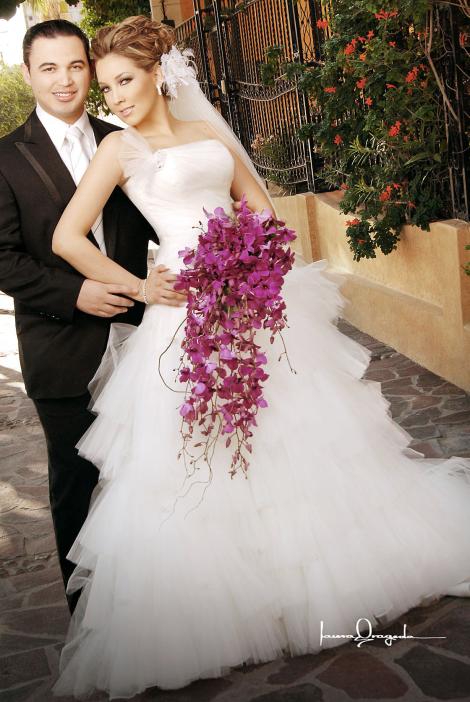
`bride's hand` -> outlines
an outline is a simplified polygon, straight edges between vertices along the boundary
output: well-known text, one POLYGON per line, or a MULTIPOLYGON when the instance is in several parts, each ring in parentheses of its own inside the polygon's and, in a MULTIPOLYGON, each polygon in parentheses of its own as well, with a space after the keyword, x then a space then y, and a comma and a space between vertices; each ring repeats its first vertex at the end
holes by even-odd
POLYGON ((186 296, 184 293, 176 292, 173 287, 177 277, 176 275, 170 272, 170 269, 162 265, 158 265, 149 274, 146 285, 146 296, 148 304, 163 304, 171 306, 183 306, 186 302, 186 296))
POLYGON ((236 213, 240 210, 241 206, 241 201, 239 200, 235 200, 237 201, 233 201, 232 205, 233 209, 235 212, 236 213))

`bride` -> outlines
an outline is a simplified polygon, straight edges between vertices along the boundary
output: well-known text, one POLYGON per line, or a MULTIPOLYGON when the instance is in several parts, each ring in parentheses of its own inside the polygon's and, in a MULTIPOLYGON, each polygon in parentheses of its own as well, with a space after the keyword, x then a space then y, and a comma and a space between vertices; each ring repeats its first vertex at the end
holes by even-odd
MULTIPOLYGON (((334 280, 323 273, 326 261, 294 268, 287 276, 283 290, 290 324, 284 335, 295 375, 279 357, 281 349, 266 344, 269 378, 263 391, 269 407, 260 411, 254 432, 252 460, 246 477, 229 475, 230 450, 217 443, 210 482, 203 468, 189 477, 177 455, 181 445, 178 384, 175 380, 183 331, 170 343, 186 312, 182 306, 148 305, 141 326, 123 337, 119 327, 92 386, 96 419, 79 444, 80 452, 100 468, 100 482, 87 519, 68 556, 77 565, 68 587, 82 590, 61 658, 61 674, 53 692, 81 696, 95 689, 107 690, 111 697, 131 697, 148 687, 179 688, 199 678, 220 676, 241 663, 269 661, 283 655, 297 655, 340 644, 343 639, 320 639, 320 631, 355 636, 357 620, 364 618, 381 627, 417 605, 448 593, 466 595, 470 576, 470 461, 456 457, 446 460, 427 459, 407 447, 411 437, 392 420, 378 383, 362 380, 370 354, 338 331, 334 324, 344 301, 334 280), (157 358, 169 346, 163 357, 160 378, 157 358)), ((161 243, 156 262, 176 271, 182 267, 179 250, 197 245, 198 223, 218 206, 229 210, 244 192, 253 211, 273 206, 243 147, 200 91, 188 58, 176 49, 169 29, 144 17, 132 17, 115 26, 102 28, 93 43, 97 77, 109 108, 128 124, 128 129, 106 136, 55 232, 52 248, 88 278, 131 286, 146 300, 146 285, 96 249, 85 236, 117 183, 156 228, 161 243)))

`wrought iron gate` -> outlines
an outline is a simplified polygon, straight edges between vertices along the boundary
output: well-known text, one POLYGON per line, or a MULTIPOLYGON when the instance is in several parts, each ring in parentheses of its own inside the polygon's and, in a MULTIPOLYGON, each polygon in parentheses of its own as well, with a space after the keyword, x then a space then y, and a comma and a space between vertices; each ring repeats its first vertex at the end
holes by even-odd
POLYGON ((228 0, 194 0, 194 16, 176 29, 177 42, 193 49, 202 87, 212 103, 217 105, 247 150, 261 175, 276 183, 289 192, 316 189, 315 174, 316 157, 309 141, 301 142, 296 136, 297 129, 310 121, 308 100, 297 88, 295 83, 284 79, 277 80, 273 88, 262 83, 260 67, 265 61, 265 49, 270 46, 282 46, 285 60, 313 63, 321 59, 325 31, 317 28, 316 20, 327 18, 331 9, 330 0, 253 0, 247 4, 228 0))
MULTIPOLYGON (((296 135, 297 129, 315 119, 322 119, 320 114, 311 115, 308 99, 297 88, 295 83, 279 77, 272 88, 262 83, 260 66, 265 62, 265 50, 271 46, 282 46, 285 61, 315 65, 323 60, 323 47, 328 31, 320 20, 329 20, 333 13, 333 0, 212 0, 193 0, 194 16, 176 29, 177 42, 193 49, 202 87, 210 101, 219 108, 249 153, 260 174, 268 180, 280 184, 286 192, 318 191, 326 188, 317 175, 319 160, 311 141, 300 141, 296 135)), ((469 78, 458 55, 460 50, 455 8, 449 2, 433 9, 442 19, 446 50, 437 64, 449 97, 444 106, 448 119, 447 141, 450 165, 449 172, 452 216, 468 219, 470 191, 469 175, 468 114, 470 100, 469 78)))

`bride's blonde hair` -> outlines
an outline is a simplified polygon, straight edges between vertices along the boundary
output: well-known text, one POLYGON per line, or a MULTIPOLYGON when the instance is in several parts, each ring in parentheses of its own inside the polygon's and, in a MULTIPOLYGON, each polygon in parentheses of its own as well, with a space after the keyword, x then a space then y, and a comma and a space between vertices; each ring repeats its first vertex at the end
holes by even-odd
POLYGON ((155 63, 160 61, 162 54, 167 53, 175 43, 174 34, 171 28, 142 15, 129 17, 115 25, 102 27, 97 33, 91 44, 93 59, 96 61, 111 53, 123 56, 132 60, 141 68, 148 71, 154 67, 155 63))

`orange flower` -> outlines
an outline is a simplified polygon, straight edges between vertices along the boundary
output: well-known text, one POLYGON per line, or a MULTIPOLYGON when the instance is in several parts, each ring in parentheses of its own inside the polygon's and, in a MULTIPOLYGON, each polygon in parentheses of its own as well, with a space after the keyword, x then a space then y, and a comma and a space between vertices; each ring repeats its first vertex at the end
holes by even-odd
POLYGON ((362 245, 366 243, 364 239, 358 239, 357 242, 360 245, 362 245))
POLYGON ((328 20, 324 19, 318 19, 316 25, 317 27, 324 30, 328 28, 329 24, 328 25, 328 20))
POLYGON ((367 81, 368 80, 364 77, 356 82, 356 85, 358 89, 364 89, 366 85, 367 81))
POLYGON ((387 11, 381 10, 377 13, 375 13, 375 18, 379 20, 386 20, 397 16, 398 14, 398 10, 387 11))
POLYGON ((361 61, 365 61, 366 59, 366 52, 359 54, 359 58, 361 61))
POLYGON ((375 35, 375 34, 373 30, 369 30, 368 34, 367 35, 367 39, 372 39, 375 35))
POLYGON ((395 48, 396 46, 396 41, 390 41, 388 42, 391 47, 395 48))
POLYGON ((326 87, 324 88, 324 92, 328 94, 332 94, 336 93, 337 89, 336 87, 332 86, 328 87, 326 87))
POLYGON ((336 134, 333 141, 334 141, 334 144, 339 145, 343 143, 343 140, 340 134, 336 134))
POLYGON ((419 69, 415 67, 409 71, 405 78, 406 83, 411 83, 415 81, 417 77, 419 69))
POLYGON ((389 136, 395 137, 396 136, 400 133, 401 126, 401 122, 397 120, 394 125, 391 126, 388 132, 389 136))
POLYGON ((392 183, 393 187, 395 190, 399 190, 401 187, 402 186, 398 183, 392 183))
POLYGON ((344 54, 346 55, 350 55, 354 53, 356 48, 357 41, 358 40, 354 39, 348 44, 347 44, 344 50, 344 54))
POLYGON ((365 104, 368 106, 372 106, 373 102, 373 100, 369 97, 368 96, 365 100, 365 104))
POLYGON ((389 89, 396 89, 396 85, 390 83, 386 83, 386 87, 389 89))
POLYGON ((355 218, 351 220, 347 220, 346 223, 347 226, 356 226, 360 224, 361 223, 359 219, 357 218, 355 218))

